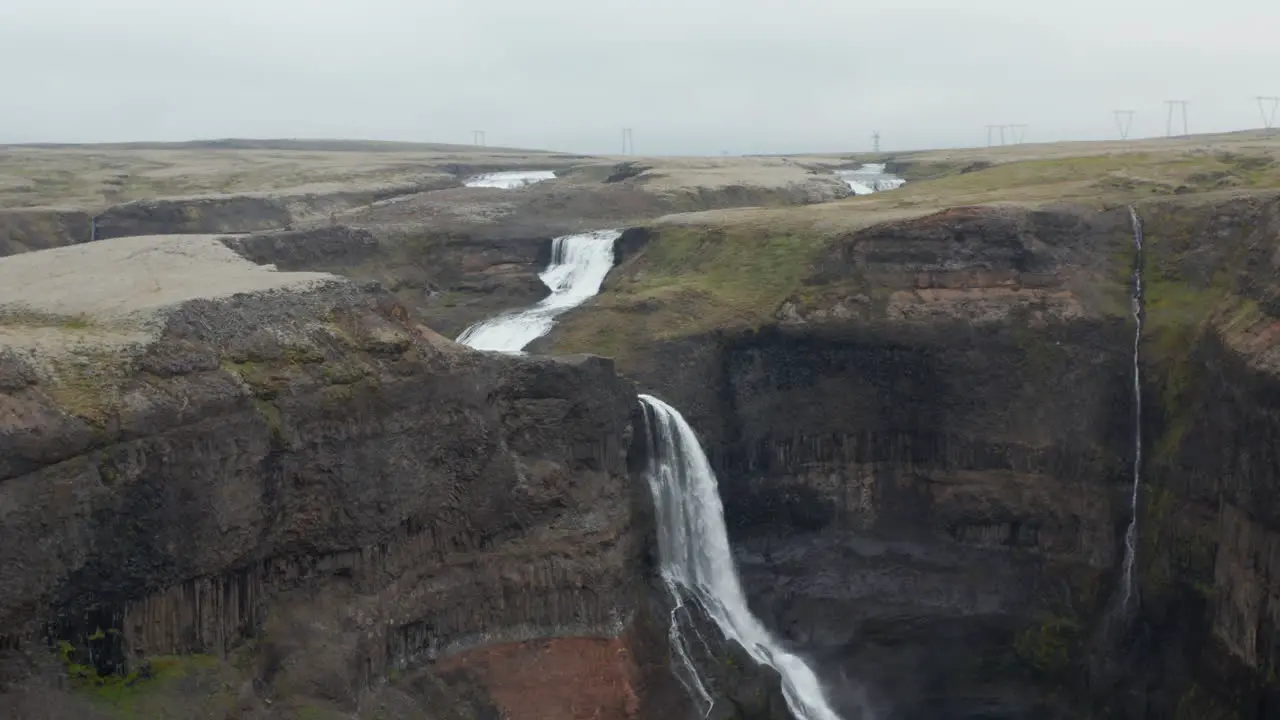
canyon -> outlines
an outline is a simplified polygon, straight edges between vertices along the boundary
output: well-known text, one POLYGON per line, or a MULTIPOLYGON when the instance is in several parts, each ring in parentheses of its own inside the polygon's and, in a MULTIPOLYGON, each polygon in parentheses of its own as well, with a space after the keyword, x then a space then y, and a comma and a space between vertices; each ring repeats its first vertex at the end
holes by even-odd
POLYGON ((713 473, 746 606, 784 649, 807 662, 843 720, 974 718, 1270 718, 1280 711, 1274 570, 1280 429, 1276 332, 1280 325, 1280 175, 1273 139, 1229 136, 1143 143, 1140 152, 1045 146, 892 156, 670 160, 406 149, 402 167, 363 165, 358 183, 272 189, 226 198, 145 188, 146 198, 111 197, 80 186, 0 214, 0 469, 0 696, 23 717, 500 718, 792 718, 786 681, 728 636, 705 596, 683 604, 663 585, 659 541, 665 525, 649 486, 656 419, 638 397, 658 396, 687 420, 713 473), (450 339, 479 322, 549 302, 558 237, 611 230, 613 259, 598 292, 575 298, 518 354, 476 351, 450 339), (881 163, 907 184, 857 198, 836 172, 881 163), (514 187, 464 187, 471 177, 526 169, 544 179, 514 187), (1134 268, 1144 280, 1135 424, 1134 268), (1123 602, 1126 531, 1134 518, 1133 601, 1123 602), (675 638, 706 695, 689 690, 675 638), (1135 253, 1133 214, 1144 228, 1143 253, 1135 253), (1145 448, 1134 485, 1135 435, 1145 448))

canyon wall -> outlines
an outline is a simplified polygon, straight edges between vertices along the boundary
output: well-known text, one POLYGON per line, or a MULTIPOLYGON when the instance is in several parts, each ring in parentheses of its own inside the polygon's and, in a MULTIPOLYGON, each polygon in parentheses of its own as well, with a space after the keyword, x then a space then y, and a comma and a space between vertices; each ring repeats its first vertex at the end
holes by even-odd
MULTIPOLYGON (((619 366, 641 386, 678 406, 701 435, 717 468, 740 564, 754 607, 767 623, 813 657, 847 710, 867 701, 891 718, 990 717, 1263 718, 1275 712, 1270 686, 1276 642, 1269 555, 1277 484, 1274 338, 1279 322, 1274 279, 1280 241, 1276 198, 1150 202, 1137 208, 1147 221, 1148 333, 1142 347, 1147 456, 1139 508, 1141 611, 1131 620, 1115 612, 1133 454, 1132 325, 1127 298, 1134 255, 1128 211, 1063 206, 1041 209, 963 208, 840 234, 818 244, 796 289, 753 329, 728 328, 622 348, 619 366)), ((644 300, 636 277, 652 283, 665 232, 688 244, 690 230, 657 227, 638 237, 597 307, 670 328, 682 320, 665 301, 644 300)), ((569 316, 548 345, 580 340, 589 307, 569 316)))
POLYGON ((1156 205, 1148 213, 1148 327, 1144 391, 1150 423, 1146 433, 1149 455, 1142 521, 1146 529, 1140 564, 1149 647, 1163 655, 1169 685, 1182 685, 1180 717, 1266 718, 1280 712, 1280 687, 1276 683, 1280 637, 1274 581, 1280 487, 1280 362, 1276 344, 1280 337, 1280 201, 1264 196, 1227 201, 1156 205), (1225 703, 1236 715, 1213 715, 1225 703))
POLYGON ((69 245, 89 241, 92 235, 91 216, 87 211, 33 208, 29 209, 0 209, 0 257, 25 252, 69 245))
MULTIPOLYGON (((2 301, 0 381, 0 628, 11 665, 26 656, 31 676, 50 645, 63 648, 62 661, 95 677, 134 675, 161 658, 207 656, 233 661, 255 683, 236 700, 244 713, 305 699, 345 713, 369 708, 368 693, 444 658, 542 639, 573 638, 585 644, 620 642, 636 614, 642 581, 636 571, 648 531, 634 516, 646 490, 632 481, 625 466, 635 391, 600 357, 520 358, 471 352, 417 324, 399 303, 379 289, 331 277, 272 273, 226 261, 246 277, 305 278, 309 285, 230 295, 207 286, 230 281, 225 266, 196 267, 199 298, 166 306, 143 327, 91 313, 73 315, 2 301)), ((77 257, 23 258, 60 264, 93 263, 120 271, 123 293, 127 264, 191 253, 231 253, 213 237, 109 240, 72 249, 77 257), (124 241, 136 245, 126 259, 102 255, 124 241)), ((470 705, 456 698, 433 710, 423 689, 414 708, 390 716, 450 717, 470 705)), ((179 268, 161 268, 157 276, 183 282, 179 268)), ((619 674, 636 665, 622 656, 619 674)))

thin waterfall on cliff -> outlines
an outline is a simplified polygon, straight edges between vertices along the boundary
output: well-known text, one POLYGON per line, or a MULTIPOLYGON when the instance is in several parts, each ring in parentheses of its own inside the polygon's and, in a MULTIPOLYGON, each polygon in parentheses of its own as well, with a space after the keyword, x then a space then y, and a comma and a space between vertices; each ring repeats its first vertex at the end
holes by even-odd
POLYGON ((551 263, 539 277, 551 289, 551 294, 532 307, 500 315, 467 328, 456 341, 477 349, 519 353, 530 343, 550 331, 558 316, 588 300, 598 292, 614 261, 613 245, 621 234, 618 230, 603 230, 554 238, 551 263))
MULTIPOLYGON (((841 720, 828 703, 818 677, 803 659, 783 649, 769 631, 750 613, 731 553, 717 481, 691 427, 675 409, 650 395, 640 395, 646 416, 650 445, 648 477, 656 508, 661 574, 678 605, 686 596, 699 603, 728 639, 739 642, 755 661, 779 671, 786 704, 798 720, 841 720)), ((708 697, 700 680, 696 681, 703 697, 708 697)), ((677 650, 687 660, 682 643, 677 650)))
POLYGON ((1142 405, 1140 363, 1140 345, 1142 337, 1144 316, 1143 273, 1144 258, 1142 221, 1136 209, 1129 207, 1135 250, 1135 259, 1132 280, 1132 311, 1136 326, 1132 358, 1133 367, 1134 437, 1134 449, 1132 469, 1131 518, 1125 534, 1121 605, 1122 611, 1126 611, 1137 594, 1134 578, 1138 531, 1139 494, 1141 481, 1142 447, 1142 405))
POLYGON ((89 241, 93 242, 97 240, 97 217, 93 216, 90 220, 90 236, 89 241))

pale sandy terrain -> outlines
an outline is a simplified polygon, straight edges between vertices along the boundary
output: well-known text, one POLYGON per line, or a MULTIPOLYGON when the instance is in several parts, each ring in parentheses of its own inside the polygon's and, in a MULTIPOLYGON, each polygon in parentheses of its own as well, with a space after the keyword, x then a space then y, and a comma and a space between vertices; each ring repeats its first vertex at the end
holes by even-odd
POLYGON ((0 258, 0 347, 55 351, 74 344, 111 345, 139 343, 152 336, 165 316, 165 310, 192 300, 225 298, 241 293, 263 293, 280 290, 303 291, 342 280, 330 274, 309 272, 277 273, 273 267, 255 264, 235 253, 214 236, 186 235, 121 238, 0 258))

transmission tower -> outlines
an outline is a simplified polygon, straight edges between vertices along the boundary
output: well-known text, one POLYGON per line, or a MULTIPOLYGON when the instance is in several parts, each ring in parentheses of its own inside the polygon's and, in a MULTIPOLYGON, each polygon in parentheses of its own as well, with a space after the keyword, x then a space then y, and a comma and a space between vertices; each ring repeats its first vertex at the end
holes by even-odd
POLYGON ((473 130, 473 144, 479 146, 486 146, 485 135, 485 130, 473 130))
POLYGON ((629 155, 634 154, 633 132, 631 128, 623 128, 622 133, 622 155, 629 155))
POLYGON ((1166 133, 1167 137, 1173 137, 1174 111, 1176 106, 1180 106, 1181 110, 1183 130, 1182 135, 1189 136, 1188 115, 1188 109, 1189 101, 1185 100, 1169 100, 1165 102, 1168 106, 1167 128, 1166 133))
POLYGON ((1011 124, 1006 126, 1009 130, 1010 138, 1012 144, 1021 144, 1025 141, 1026 131, 1029 125, 1023 124, 1011 124))
POLYGON ((880 151, 881 146, 880 142, 881 136, 878 130, 873 132, 872 138, 873 140, 873 148, 874 152, 878 154, 880 151))
POLYGON ((1272 129, 1275 125, 1277 110, 1280 106, 1280 97, 1274 96, 1257 96, 1260 112, 1262 113, 1265 129, 1272 129), (1267 111, 1266 106, 1270 102, 1270 112, 1267 111))
POLYGON ((1131 129, 1134 114, 1135 110, 1114 110, 1115 121, 1122 140, 1127 140, 1131 129))

